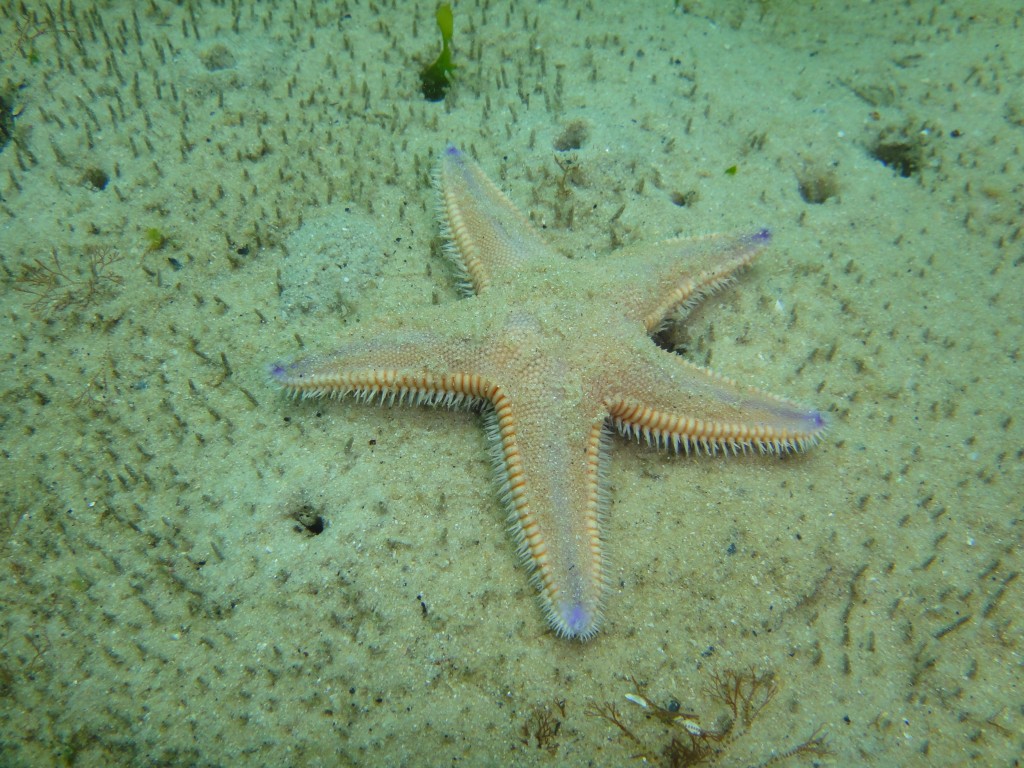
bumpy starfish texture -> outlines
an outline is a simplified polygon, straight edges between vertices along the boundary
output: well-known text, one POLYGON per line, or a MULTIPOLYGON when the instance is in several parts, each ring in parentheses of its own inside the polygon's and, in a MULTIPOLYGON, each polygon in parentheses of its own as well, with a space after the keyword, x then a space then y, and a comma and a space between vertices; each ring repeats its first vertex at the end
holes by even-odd
POLYGON ((415 316, 355 331, 334 352, 272 367, 270 377, 292 394, 310 397, 355 395, 363 399, 482 407, 505 502, 523 559, 532 569, 548 622, 559 635, 586 640, 598 632, 608 571, 601 535, 601 518, 609 502, 604 473, 611 430, 677 451, 788 452, 816 443, 826 427, 825 415, 719 376, 653 344, 650 336, 751 262, 771 239, 766 229, 744 236, 676 239, 598 259, 567 260, 552 249, 508 199, 465 154, 450 146, 444 153, 438 176, 444 230, 469 299, 424 309, 415 316))

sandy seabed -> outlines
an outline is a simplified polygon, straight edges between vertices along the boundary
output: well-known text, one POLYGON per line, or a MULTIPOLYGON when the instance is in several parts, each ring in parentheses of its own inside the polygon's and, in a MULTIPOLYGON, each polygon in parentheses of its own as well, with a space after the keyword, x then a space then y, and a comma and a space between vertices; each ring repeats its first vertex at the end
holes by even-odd
POLYGON ((442 103, 423 99, 419 73, 441 47, 432 3, 48 3, 0 10, 0 259, 3 294, 0 548, 0 763, 6 766, 628 765, 638 754, 654 764, 758 765, 790 749, 785 765, 1014 766, 1024 750, 1022 699, 1022 298, 1024 294, 1024 14, 1017 3, 762 2, 456 3, 453 83, 442 103), (267 379, 267 364, 335 344, 348 328, 460 298, 437 228, 431 170, 449 141, 471 153, 562 254, 583 260, 670 236, 772 228, 774 243, 753 268, 670 331, 682 355, 737 379, 828 411, 834 426, 820 445, 800 456, 672 456, 616 438, 610 465, 611 507, 603 528, 613 565, 602 633, 584 645, 551 634, 507 532, 478 414, 284 398, 267 379))

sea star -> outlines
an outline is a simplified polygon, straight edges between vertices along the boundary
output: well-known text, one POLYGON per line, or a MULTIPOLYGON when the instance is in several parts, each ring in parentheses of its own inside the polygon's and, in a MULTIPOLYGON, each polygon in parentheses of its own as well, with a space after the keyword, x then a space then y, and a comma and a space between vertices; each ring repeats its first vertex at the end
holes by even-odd
POLYGON ((603 259, 565 259, 544 242, 528 221, 470 158, 454 147, 446 148, 438 175, 443 223, 450 253, 460 270, 467 299, 424 310, 402 321, 394 332, 382 332, 393 320, 355 330, 336 351, 271 368, 271 378, 292 394, 307 397, 356 395, 362 399, 481 407, 520 553, 532 570, 549 624, 559 635, 586 640, 599 630, 607 573, 600 523, 608 502, 605 467, 612 429, 672 450, 787 452, 815 444, 827 426, 825 415, 718 376, 653 343, 650 336, 751 262, 771 238, 767 229, 743 236, 678 239, 623 251, 603 259))

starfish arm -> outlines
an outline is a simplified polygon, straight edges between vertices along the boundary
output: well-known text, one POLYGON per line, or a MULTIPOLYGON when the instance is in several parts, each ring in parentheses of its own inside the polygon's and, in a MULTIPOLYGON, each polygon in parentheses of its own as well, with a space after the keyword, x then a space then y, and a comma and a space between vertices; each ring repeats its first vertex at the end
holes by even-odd
POLYGON ((548 622, 559 636, 586 640, 597 633, 602 616, 602 600, 605 587, 605 565, 599 526, 608 501, 603 472, 609 435, 605 414, 596 410, 589 417, 560 399, 554 387, 522 403, 500 391, 487 421, 504 501, 509 509, 510 527, 518 543, 520 555, 531 570, 548 622))
POLYGON ((704 297, 726 285, 740 269, 750 264, 770 241, 769 230, 761 230, 752 234, 736 236, 717 235, 701 238, 678 238, 628 251, 622 255, 617 280, 621 285, 629 286, 629 314, 644 324, 649 333, 656 333, 674 313, 687 309, 704 297))
POLYGON ((270 377, 292 395, 304 397, 341 397, 350 394, 366 399, 433 404, 458 405, 489 397, 494 387, 479 371, 483 355, 476 344, 426 332, 398 334, 387 341, 373 339, 348 343, 330 353, 308 357, 292 363, 277 363, 270 367, 270 377))
POLYGON ((628 378, 628 383, 607 395, 611 420, 622 434, 677 451, 738 452, 756 449, 763 453, 801 450, 817 443, 828 427, 828 418, 820 411, 807 408, 751 387, 747 387, 688 362, 671 353, 658 351, 660 359, 656 364, 633 372, 628 378))
POLYGON ((475 162, 455 147, 449 146, 445 152, 438 175, 441 205, 442 229, 450 244, 448 252, 460 270, 464 292, 482 294, 499 275, 511 281, 529 263, 540 263, 552 259, 552 251, 520 211, 487 177, 475 162))

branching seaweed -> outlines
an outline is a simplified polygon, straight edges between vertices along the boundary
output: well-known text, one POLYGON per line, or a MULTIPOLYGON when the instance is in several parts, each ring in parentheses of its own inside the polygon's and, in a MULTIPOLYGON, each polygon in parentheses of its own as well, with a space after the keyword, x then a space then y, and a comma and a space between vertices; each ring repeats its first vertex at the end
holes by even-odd
POLYGON ((602 703, 594 702, 584 710, 584 714, 590 717, 600 718, 605 720, 616 727, 628 738, 635 743, 642 746, 643 742, 625 723, 620 712, 615 704, 611 702, 604 702, 602 703))
MULTIPOLYGON (((560 746, 556 738, 561 728, 562 722, 549 705, 539 705, 534 707, 530 715, 520 728, 520 740, 526 747, 533 743, 539 749, 543 749, 553 756, 560 746)), ((565 715, 565 701, 560 701, 555 704, 558 711, 564 718, 565 715)))
POLYGON ((806 740, 783 751, 771 757, 759 764, 759 768, 764 768, 768 766, 777 764, 792 757, 803 756, 825 757, 831 755, 832 751, 827 742, 827 734, 824 730, 824 724, 820 724, 806 740))
POLYGON ((54 314, 70 308, 85 309, 115 287, 123 284, 124 278, 112 269, 113 265, 122 260, 123 256, 118 253, 109 251, 91 252, 84 261, 69 267, 63 263, 54 249, 49 262, 36 258, 31 264, 21 264, 21 270, 14 278, 14 289, 37 297, 32 302, 32 309, 41 314, 54 314))
POLYGON ((39 56, 34 44, 35 40, 47 32, 48 29, 38 18, 34 11, 31 16, 26 13, 20 14, 20 19, 16 24, 16 29, 18 33, 12 48, 32 63, 38 61, 39 56))
MULTIPOLYGON (((645 688, 635 677, 631 677, 635 692, 626 695, 626 699, 642 709, 646 721, 659 723, 662 729, 658 739, 668 739, 660 750, 653 747, 654 737, 648 735, 650 728, 641 729, 641 722, 634 723, 635 718, 623 715, 614 703, 593 703, 585 711, 586 715, 602 719, 614 726, 638 751, 631 757, 675 768, 705 764, 720 764, 732 758, 729 754, 731 746, 745 733, 778 693, 779 687, 773 672, 759 672, 752 668, 743 672, 728 670, 712 673, 703 691, 708 698, 727 708, 712 726, 702 726, 696 713, 682 711, 674 698, 666 708, 647 695, 645 688)), ((823 727, 819 726, 807 739, 796 745, 778 751, 750 768, 761 768, 779 764, 799 756, 824 756, 830 753, 823 727)))
POLYGON ((7 697, 13 688, 18 677, 34 675, 41 667, 42 660, 52 647, 48 638, 44 633, 23 633, 24 644, 28 645, 32 650, 20 652, 7 648, 15 638, 12 628, 12 621, 5 621, 4 632, 0 634, 6 638, 0 645, 0 697, 7 697))
POLYGON ((704 693, 711 698, 716 699, 726 704, 732 712, 733 717, 739 719, 745 726, 749 726, 765 707, 773 700, 779 689, 774 673, 770 671, 760 673, 753 668, 743 672, 727 670, 720 673, 715 670, 709 674, 709 683, 704 686, 704 693))

